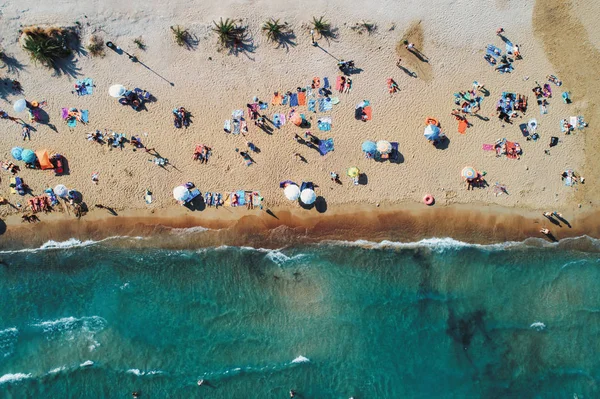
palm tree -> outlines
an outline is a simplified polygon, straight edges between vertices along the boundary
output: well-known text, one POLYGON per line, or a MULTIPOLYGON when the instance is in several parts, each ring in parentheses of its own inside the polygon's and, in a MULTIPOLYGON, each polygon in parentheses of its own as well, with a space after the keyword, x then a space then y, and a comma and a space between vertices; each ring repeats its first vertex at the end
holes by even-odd
POLYGON ((322 36, 326 36, 331 33, 330 32, 331 27, 330 22, 326 20, 324 16, 322 16, 318 18, 313 16, 313 19, 311 23, 314 30, 320 34, 322 36))
POLYGON ((56 67, 56 62, 60 59, 66 57, 71 54, 71 50, 67 45, 66 31, 59 28, 50 28, 45 30, 38 27, 30 27, 23 30, 24 39, 23 40, 23 48, 30 53, 30 56, 34 62, 38 62, 43 65, 49 67, 56 67))
POLYGON ((172 26, 170 27, 174 35, 175 42, 180 46, 183 46, 187 44, 190 37, 188 30, 178 25, 176 27, 172 26))
POLYGON ((232 19, 227 18, 224 22, 221 17, 219 23, 213 21, 215 26, 211 29, 218 35, 220 45, 223 47, 234 47, 241 43, 244 39, 246 35, 246 27, 240 26, 232 19))
POLYGON ((276 19, 271 18, 262 25, 262 30, 266 35, 268 39, 274 42, 279 41, 282 35, 288 31, 287 25, 284 21, 283 25, 279 23, 280 19, 274 20, 276 19))

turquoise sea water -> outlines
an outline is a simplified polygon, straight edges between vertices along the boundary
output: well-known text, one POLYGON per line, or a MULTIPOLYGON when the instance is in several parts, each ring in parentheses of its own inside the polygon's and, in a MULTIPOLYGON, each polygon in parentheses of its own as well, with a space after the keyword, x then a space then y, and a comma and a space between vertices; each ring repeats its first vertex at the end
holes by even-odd
POLYGON ((600 398, 600 263, 595 241, 582 237, 587 251, 575 248, 583 245, 525 245, 469 246, 449 240, 428 240, 413 244, 326 243, 275 250, 232 247, 174 250, 129 247, 122 239, 118 248, 108 242, 70 248, 1 253, 0 275, 0 398, 127 398, 136 390, 145 398, 288 398, 292 388, 303 398, 574 398, 600 398), (197 379, 206 379, 211 386, 197 386, 197 379))

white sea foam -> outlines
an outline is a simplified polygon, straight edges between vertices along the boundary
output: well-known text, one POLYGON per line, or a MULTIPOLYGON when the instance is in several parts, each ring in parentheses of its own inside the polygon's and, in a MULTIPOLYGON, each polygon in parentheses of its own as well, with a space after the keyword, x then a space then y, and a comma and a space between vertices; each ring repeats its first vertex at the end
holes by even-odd
POLYGON ((0 330, 0 356, 6 357, 12 354, 18 337, 18 332, 17 328, 12 327, 4 330, 0 330))
POLYGON ((98 240, 86 240, 82 241, 75 238, 71 238, 65 241, 58 241, 50 240, 43 244, 37 248, 28 248, 17 250, 0 251, 0 254, 22 253, 26 252, 33 253, 46 250, 57 250, 75 248, 85 247, 109 241, 114 240, 130 239, 139 240, 145 239, 145 237, 137 236, 134 237, 130 236, 113 236, 98 240))
POLYGON ((205 228, 207 227, 197 226, 193 226, 195 227, 181 228, 172 228, 171 227, 170 232, 176 234, 190 234, 202 232, 207 231, 211 231, 214 229, 205 228))
POLYGON ((400 242, 385 240, 379 242, 375 242, 366 240, 347 241, 339 240, 323 241, 324 244, 343 246, 358 247, 369 249, 405 249, 428 248, 432 250, 444 251, 444 250, 464 248, 472 247, 490 250, 502 250, 523 245, 523 242, 510 241, 501 243, 491 244, 474 244, 461 241, 449 237, 441 238, 433 237, 414 242, 400 242))
POLYGON ((307 363, 311 361, 307 358, 303 356, 299 356, 292 360, 292 363, 307 363))
POLYGON ((546 327, 547 326, 543 323, 538 321, 539 322, 535 322, 530 325, 530 328, 532 328, 538 331, 541 331, 545 329, 546 327))
POLYGON ((80 367, 88 367, 94 365, 94 362, 90 360, 88 360, 80 364, 80 367))
POLYGON ((26 379, 31 377, 31 374, 18 373, 14 373, 12 374, 7 374, 0 376, 0 385, 7 383, 16 382, 21 380, 26 379))
POLYGON ((97 332, 103 330, 107 324, 106 320, 99 316, 95 316, 76 318, 71 316, 54 320, 44 321, 36 324, 32 324, 33 327, 37 327, 42 329, 44 333, 58 333, 67 332, 75 330, 80 330, 86 332, 97 332))
POLYGON ((128 369, 126 372, 126 373, 133 374, 137 376, 152 375, 156 375, 163 374, 164 372, 160 370, 140 371, 142 370, 136 369, 128 369))
POLYGON ((61 372, 67 369, 67 367, 66 366, 62 366, 53 369, 48 372, 48 374, 56 374, 61 372))

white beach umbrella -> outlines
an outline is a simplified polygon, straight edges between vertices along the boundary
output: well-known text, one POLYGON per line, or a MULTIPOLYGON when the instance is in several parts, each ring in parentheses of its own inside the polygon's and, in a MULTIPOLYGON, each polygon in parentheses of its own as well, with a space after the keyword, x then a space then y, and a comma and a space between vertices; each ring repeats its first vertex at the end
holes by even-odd
POLYGON ((126 89, 123 85, 118 84, 111 86, 109 89, 109 94, 111 97, 118 98, 122 96, 123 96, 126 91, 126 89))
POLYGON ((300 196, 300 189, 297 185, 293 184, 289 184, 291 185, 286 186, 284 190, 284 193, 287 199, 293 201, 297 200, 300 196))
POLYGON ((377 151, 382 154, 387 154, 391 152, 392 150, 392 146, 390 142, 383 140, 381 140, 376 143, 377 151))
POLYGON ((187 201, 190 197, 190 193, 188 189, 186 187, 182 186, 178 186, 174 188, 173 193, 174 198, 178 201, 187 201))
POLYGON ((66 197, 68 194, 68 190, 66 186, 61 184, 60 184, 56 186, 53 191, 54 191, 55 195, 59 196, 60 197, 66 197))
POLYGON ((26 106, 26 100, 24 99, 19 99, 14 103, 13 108, 15 112, 21 112, 25 110, 26 106))
POLYGON ((300 198, 301 202, 308 205, 313 204, 316 200, 316 193, 311 189, 303 189, 300 195, 300 198))

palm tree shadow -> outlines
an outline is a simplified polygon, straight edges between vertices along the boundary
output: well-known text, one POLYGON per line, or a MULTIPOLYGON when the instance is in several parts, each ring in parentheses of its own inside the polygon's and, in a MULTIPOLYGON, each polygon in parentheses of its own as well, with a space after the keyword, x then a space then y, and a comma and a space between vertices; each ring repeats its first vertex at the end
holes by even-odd
POLYGON ((63 59, 56 61, 53 68, 54 70, 53 76, 59 77, 63 75, 67 75, 74 78, 80 75, 81 68, 77 67, 77 61, 74 55, 72 54, 67 57, 63 59))
POLYGON ((7 72, 16 74, 18 76, 20 71, 24 69, 25 65, 23 64, 18 60, 14 57, 6 54, 5 53, 1 60, 4 62, 4 66, 0 67, 2 68, 6 68, 7 72))
POLYGON ((294 41, 296 38, 296 36, 293 31, 289 31, 291 32, 286 32, 281 34, 278 39, 278 44, 276 48, 279 49, 279 48, 283 48, 287 51, 289 51, 290 47, 294 47, 298 44, 294 41))

